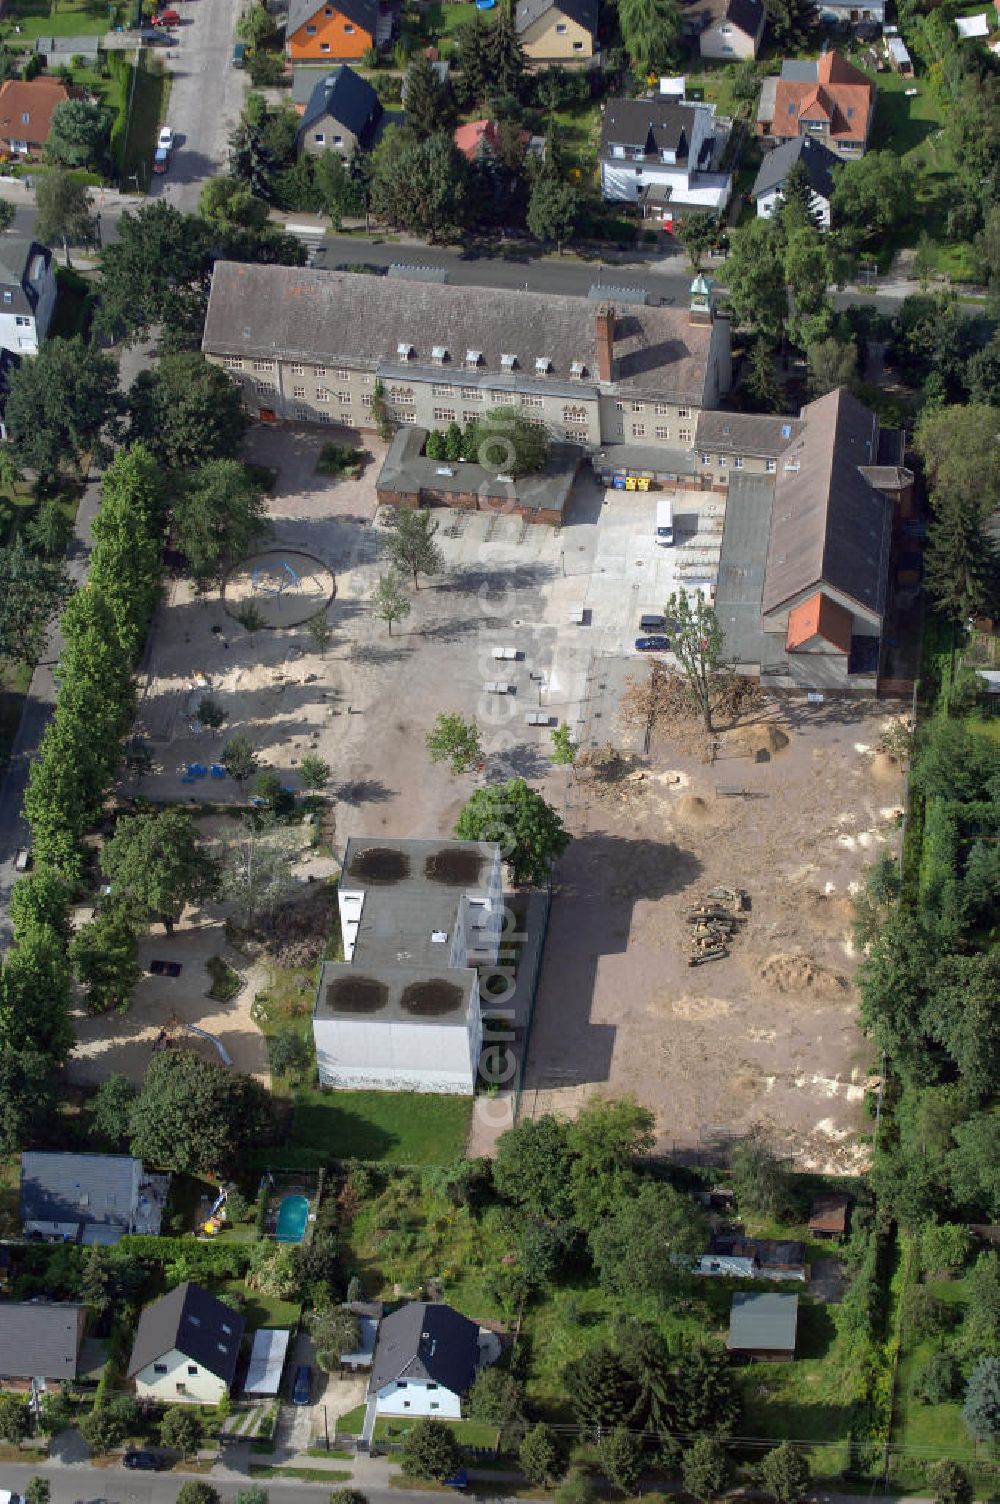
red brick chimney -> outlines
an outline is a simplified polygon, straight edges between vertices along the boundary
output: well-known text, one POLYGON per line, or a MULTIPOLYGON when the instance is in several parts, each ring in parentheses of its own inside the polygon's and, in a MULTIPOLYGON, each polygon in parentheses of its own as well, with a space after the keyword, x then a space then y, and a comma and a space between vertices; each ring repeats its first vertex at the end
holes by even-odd
POLYGON ((596 344, 598 376, 601 382, 610 383, 614 380, 614 351, 615 315, 613 307, 607 306, 596 313, 596 344))

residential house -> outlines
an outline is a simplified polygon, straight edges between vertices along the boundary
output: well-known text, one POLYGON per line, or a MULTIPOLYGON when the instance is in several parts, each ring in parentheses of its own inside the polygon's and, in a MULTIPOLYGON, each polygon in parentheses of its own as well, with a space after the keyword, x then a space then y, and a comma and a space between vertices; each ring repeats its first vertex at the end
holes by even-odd
POLYGON ((794 1359, 797 1327, 798 1295, 786 1293, 747 1293, 733 1293, 727 1346, 731 1357, 751 1361, 790 1361, 794 1359))
POLYGON ((846 1235, 850 1213, 851 1199, 850 1195, 839 1193, 829 1193, 817 1196, 812 1203, 808 1225, 810 1233, 815 1238, 840 1242, 846 1235))
POLYGON ((863 0, 863 3, 851 3, 851 0, 818 0, 817 7, 818 18, 822 23, 856 26, 863 23, 885 24, 886 0, 863 0))
POLYGON ((515 23, 525 55, 532 62, 540 64, 562 64, 592 59, 597 48, 598 0, 518 0, 514 13, 515 23))
POLYGON ((345 961, 324 963, 317 990, 313 1024, 319 1079, 328 1086, 472 1095, 476 1085, 483 1034, 477 966, 496 963, 503 915, 500 851, 496 845, 446 840, 368 840, 351 838, 345 851, 338 897, 345 961))
POLYGON ((554 439, 571 441, 589 449, 631 441, 692 446, 699 411, 716 405, 731 383, 729 320, 715 316, 711 293, 693 289, 689 308, 643 306, 614 299, 595 304, 590 298, 481 287, 474 290, 404 277, 379 279, 352 273, 216 261, 202 346, 208 360, 223 367, 240 386, 247 410, 263 419, 373 427, 371 408, 374 381, 381 381, 394 422, 432 429, 467 421, 513 402, 544 424, 554 439))
POLYGON ((764 0, 688 0, 681 12, 683 29, 687 34, 698 38, 700 56, 704 59, 726 61, 756 58, 762 40, 765 24, 764 0))
POLYGON ((339 0, 319 3, 315 0, 290 0, 285 32, 287 57, 293 62, 351 61, 360 59, 368 49, 388 42, 391 38, 395 16, 395 7, 391 0, 339 0))
POLYGON ((697 458, 703 482, 728 491, 715 606, 725 638, 727 656, 736 668, 772 687, 874 691, 886 603, 894 503, 904 506, 914 477, 902 467, 902 438, 897 430, 882 430, 874 413, 841 388, 805 406, 797 420, 721 413, 699 417, 697 458))
POLYGON ((369 1441, 378 1416, 399 1417, 435 1416, 460 1419, 462 1396, 467 1392, 481 1367, 499 1355, 498 1339, 446 1304, 410 1301, 382 1318, 377 1335, 368 1386, 363 1438, 369 1441))
POLYGON ((698 210, 720 214, 728 202, 732 185, 731 173, 720 170, 732 123, 717 117, 714 105, 687 101, 662 94, 640 99, 610 99, 605 106, 599 154, 602 192, 606 200, 641 204, 667 227, 681 211, 698 210))
POLYGON ((40 158, 48 141, 53 113, 58 105, 78 96, 80 92, 53 78, 39 76, 27 82, 11 78, 0 84, 0 154, 31 159, 40 158))
POLYGON ((758 217, 771 218, 779 211, 784 201, 784 185, 790 169, 800 162, 806 173, 811 191, 811 208, 821 228, 829 230, 831 222, 831 201, 835 179, 834 170, 843 160, 824 143, 813 136, 803 135, 787 142, 764 154, 750 197, 756 202, 758 217))
POLYGON ((20 1215, 25 1236, 94 1245, 115 1245, 124 1233, 158 1234, 170 1177, 145 1175, 142 1161, 132 1156, 31 1151, 22 1153, 20 1180, 20 1215))
POLYGON ((757 116, 757 130, 766 145, 809 135, 820 140, 841 157, 862 156, 867 146, 874 110, 876 87, 865 75, 833 49, 816 60, 785 59, 779 78, 764 79, 757 116))
POLYGON ((330 149, 348 159, 356 151, 368 151, 375 143, 382 120, 382 105, 373 86, 346 64, 315 81, 295 138, 297 150, 316 156, 330 149))
POLYGON ((128 1378, 134 1382, 136 1396, 168 1403, 217 1404, 230 1390, 237 1364, 244 1327, 243 1316, 189 1280, 184 1282, 145 1308, 139 1320, 128 1370, 128 1378))
POLYGON ((736 1277, 765 1280, 806 1282, 808 1276, 804 1243, 751 1238, 738 1234, 716 1234, 711 1237, 709 1253, 701 1256, 694 1272, 705 1277, 736 1277))
POLYGON ((42 1301, 0 1301, 0 1382, 9 1387, 25 1387, 33 1380, 43 1380, 47 1383, 72 1382, 76 1379, 80 1349, 86 1324, 86 1308, 83 1304, 42 1301))
POLYGON ((53 256, 49 249, 28 237, 4 236, 0 238, 0 348, 18 356, 35 354, 50 325, 56 302, 57 286, 53 256))

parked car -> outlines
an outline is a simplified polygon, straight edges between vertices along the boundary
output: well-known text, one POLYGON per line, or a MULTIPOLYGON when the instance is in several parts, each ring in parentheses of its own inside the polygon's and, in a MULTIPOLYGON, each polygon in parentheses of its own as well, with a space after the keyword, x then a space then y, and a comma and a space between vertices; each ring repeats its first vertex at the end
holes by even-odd
POLYGON ((163 1470, 169 1466, 168 1460, 160 1455, 149 1450, 133 1450, 125 1453, 123 1460, 124 1466, 129 1469, 155 1471, 163 1470))
POLYGON ((155 27, 161 28, 171 26, 178 26, 181 22, 181 18, 180 14, 176 9, 168 8, 156 14, 152 17, 151 24, 155 27))
POLYGON ((160 129, 158 138, 157 147, 170 152, 173 148, 175 144, 175 137, 172 127, 165 125, 160 129))
POLYGON ((643 613, 640 618, 640 629, 645 633, 661 633, 665 630, 667 623, 665 615, 653 613, 643 613))
POLYGON ((658 635, 638 637, 635 641, 635 649, 640 652, 658 652, 669 651, 671 647, 671 641, 669 637, 658 635))
POLYGON ((155 151, 153 160, 152 169, 154 173, 161 174, 166 173, 169 166, 170 156, 170 152, 162 147, 158 146, 155 151))
POLYGON ((248 47, 246 43, 238 40, 234 45, 233 56, 233 67, 242 68, 245 66, 248 53, 248 47))
POLYGON ((291 1394, 292 1403, 296 1405, 309 1405, 311 1398, 311 1368, 306 1365, 300 1365, 296 1371, 291 1394))

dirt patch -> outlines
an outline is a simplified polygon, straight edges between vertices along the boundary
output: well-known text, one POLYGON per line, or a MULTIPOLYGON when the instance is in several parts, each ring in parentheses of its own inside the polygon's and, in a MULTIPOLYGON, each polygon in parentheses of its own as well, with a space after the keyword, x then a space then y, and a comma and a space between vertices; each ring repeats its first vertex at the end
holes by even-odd
POLYGON ((883 750, 875 753, 871 765, 871 772, 874 779, 884 783, 895 781, 901 777, 902 769, 899 760, 892 754, 883 750))
POLYGON ((678 817, 685 822, 698 825, 714 823, 718 817, 716 809, 702 796, 694 794, 686 794, 678 801, 677 808, 678 817))
POLYGON ((759 979, 768 988, 786 994, 802 995, 810 993, 824 997, 847 995, 850 983, 845 976, 830 972, 804 955, 774 954, 762 963, 759 969, 759 979))

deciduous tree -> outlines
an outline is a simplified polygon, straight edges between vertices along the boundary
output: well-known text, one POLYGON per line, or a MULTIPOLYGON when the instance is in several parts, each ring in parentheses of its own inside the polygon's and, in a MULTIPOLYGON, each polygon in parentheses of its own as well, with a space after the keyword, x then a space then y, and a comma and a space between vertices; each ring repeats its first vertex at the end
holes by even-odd
POLYGON ((550 1488, 566 1471, 565 1456, 556 1433, 547 1425, 537 1424, 525 1436, 518 1450, 518 1460, 528 1482, 540 1487, 550 1488))
POLYGON ((666 613, 671 624, 673 647, 693 708, 700 713, 706 733, 712 734, 714 705, 724 682, 722 667, 724 637, 716 612, 699 593, 694 599, 684 590, 671 594, 666 606, 666 613))
POLYGON ((639 73, 663 73, 672 66, 681 29, 680 11, 674 0, 619 0, 619 23, 624 46, 639 73))
POLYGON ((88 1105, 91 1125, 96 1134, 110 1143, 117 1149, 125 1145, 129 1135, 132 1106, 137 1093, 128 1078, 119 1073, 115 1073, 102 1080, 88 1105))
POLYGON ((96 320, 97 328, 107 337, 145 338, 153 326, 164 326, 169 341, 196 343, 202 332, 211 264, 208 229, 197 219, 180 213, 161 197, 145 204, 134 213, 126 212, 119 217, 117 240, 103 249, 101 265, 101 298, 96 320))
POLYGON ((400 581, 395 569, 391 569, 385 574, 379 576, 372 599, 373 610, 376 617, 386 622, 389 635, 392 636, 392 626, 395 621, 404 620, 410 614, 411 606, 402 589, 400 581))
POLYGON ((72 1049, 75 1039, 70 1013, 70 974, 63 943, 59 934, 48 926, 39 924, 22 933, 15 946, 7 951, 0 974, 0 1048, 21 1054, 39 1052, 59 1065, 64 1064, 72 1049))
POLYGON ((619 1425, 603 1437, 599 1447, 601 1468, 606 1478, 625 1496, 635 1495, 643 1470, 644 1462, 642 1444, 639 1438, 624 1425, 619 1425))
POLYGON ((272 1110, 267 1092, 255 1079, 220 1065, 210 1064, 188 1050, 172 1050, 155 1055, 147 1068, 143 1088, 132 1109, 132 1153, 148 1162, 181 1172, 228 1171, 237 1163, 248 1142, 266 1142, 272 1129, 272 1110))
POLYGON ((444 567, 443 553, 433 540, 440 525, 427 509, 402 508, 395 526, 386 537, 386 552, 394 569, 411 574, 415 589, 419 589, 419 576, 439 573, 444 567))
POLYGON ((59 1100, 56 1089, 53 1062, 48 1054, 35 1049, 20 1052, 4 1046, 0 1051, 0 1152, 8 1158, 35 1141, 41 1128, 52 1121, 57 1112, 59 1100))
POLYGON ((807 1454, 786 1440, 765 1455, 757 1469, 759 1486, 778 1504, 802 1504, 809 1491, 811 1475, 807 1454))
POLYGON ((559 255, 566 241, 571 239, 579 217, 580 207, 579 195, 573 184, 551 172, 543 172, 536 178, 532 188, 527 211, 527 225, 531 234, 541 241, 555 241, 559 255))
POLYGON ((70 266, 70 245, 92 241, 95 230, 95 221, 88 189, 67 171, 53 169, 38 177, 35 188, 36 218, 35 233, 42 243, 62 242, 66 267, 70 266))
POLYGON ((247 424, 239 390, 220 368, 209 363, 197 352, 184 352, 163 356, 155 367, 140 372, 130 391, 129 402, 132 435, 146 443, 152 454, 170 471, 189 474, 192 468, 215 460, 235 457, 247 424))
POLYGON ((192 819, 186 809, 166 808, 160 811, 121 818, 102 852, 102 867, 115 889, 116 901, 143 922, 161 921, 169 936, 186 904, 200 902, 213 895, 219 882, 217 864, 201 849, 192 819))
POLYGON ((75 933, 69 948, 69 957, 75 979, 87 988, 87 1007, 89 1012, 96 1014, 112 1011, 125 1012, 129 1007, 132 989, 143 974, 138 959, 138 947, 135 933, 126 916, 116 909, 101 910, 75 933))
POLYGON ((539 886, 548 880, 553 862, 567 849, 571 838, 555 810, 522 779, 513 779, 501 785, 492 785, 476 790, 464 808, 455 827, 455 835, 460 839, 498 842, 512 878, 516 884, 539 886))
POLYGON ((109 355, 77 336, 71 339, 49 338, 42 342, 37 354, 11 372, 6 409, 8 436, 19 464, 35 472, 43 482, 53 481, 67 467, 79 471, 85 454, 103 458, 109 427, 120 409, 117 365, 109 355))
POLYGON ((434 726, 425 738, 426 746, 432 762, 449 761, 451 773, 457 776, 479 765, 484 758, 479 731, 474 719, 442 712, 438 714, 434 726))
POLYGON ((603 1287, 632 1301, 649 1296, 663 1298, 676 1287, 680 1278, 693 1264, 694 1256, 706 1246, 706 1225, 691 1198, 664 1184, 645 1181, 621 1194, 608 1213, 590 1231, 590 1245, 603 1287))
POLYGON ((724 1492, 729 1481, 730 1469, 727 1453, 722 1443, 714 1437, 702 1436, 690 1443, 682 1454, 681 1469, 685 1491, 702 1504, 716 1498, 724 1492))
POLYGON ((173 528, 176 544, 187 560, 193 578, 200 589, 220 583, 228 566, 244 558, 258 542, 272 532, 261 485, 244 464, 234 459, 213 459, 198 467, 179 487, 172 505, 173 528))
POLYGON ((46 155, 52 161, 69 168, 94 168, 100 166, 105 156, 113 117, 98 101, 84 98, 72 98, 59 103, 53 108, 46 146, 46 155))
POLYGON ((436 1417, 419 1418, 405 1436, 402 1453, 401 1465, 404 1475, 434 1480, 442 1482, 453 1476, 461 1465, 462 1455, 454 1430, 436 1417))

